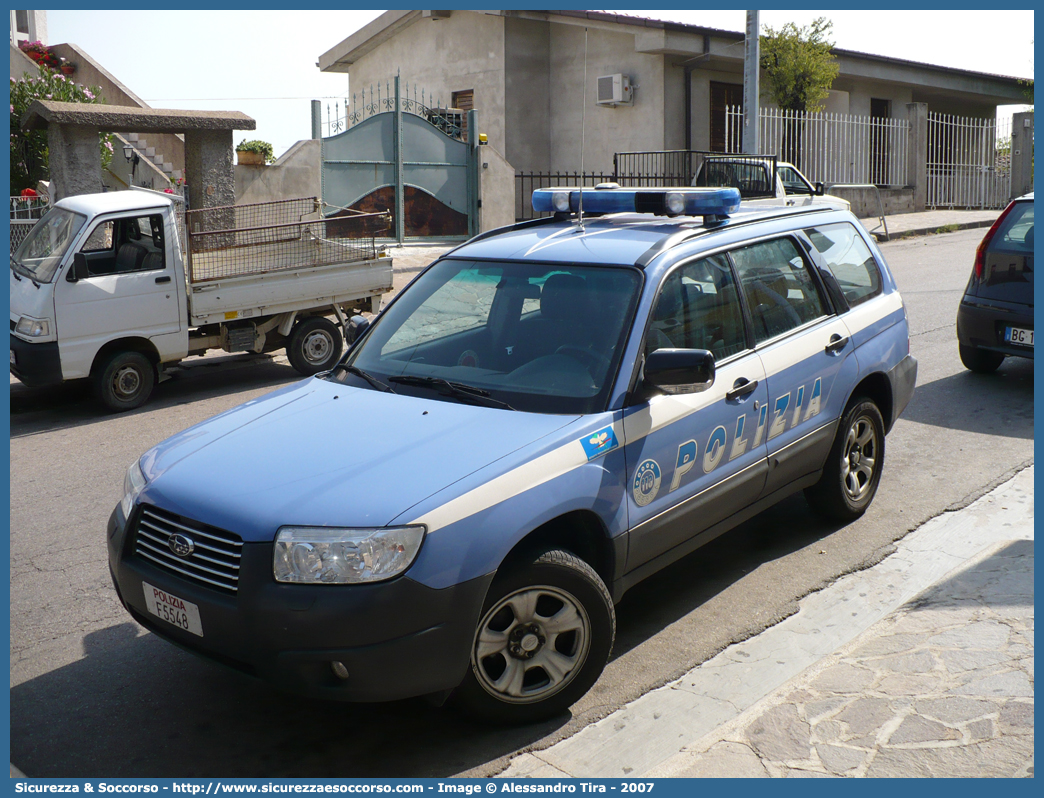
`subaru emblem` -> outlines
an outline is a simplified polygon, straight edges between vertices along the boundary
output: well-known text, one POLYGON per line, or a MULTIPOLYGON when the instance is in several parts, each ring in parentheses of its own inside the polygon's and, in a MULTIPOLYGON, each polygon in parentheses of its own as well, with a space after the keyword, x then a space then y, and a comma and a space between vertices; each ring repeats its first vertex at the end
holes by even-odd
POLYGON ((180 557, 185 558, 191 555, 194 550, 194 543, 191 539, 184 535, 179 533, 174 533, 168 539, 168 546, 174 554, 180 557))

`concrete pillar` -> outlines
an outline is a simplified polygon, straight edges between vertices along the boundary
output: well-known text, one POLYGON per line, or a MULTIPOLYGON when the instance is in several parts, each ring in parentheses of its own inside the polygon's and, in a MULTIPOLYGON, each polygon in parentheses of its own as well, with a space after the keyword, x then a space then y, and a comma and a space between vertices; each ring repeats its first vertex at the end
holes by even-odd
POLYGON ((1034 115, 1033 111, 1017 113, 1013 115, 1011 151, 1011 199, 1016 198, 1033 190, 1034 115))
POLYGON ((192 200, 194 210, 222 206, 232 206, 235 202, 235 184, 233 162, 233 135, 231 130, 188 130, 185 134, 186 168, 187 183, 193 187, 192 200))
POLYGON ((927 165, 928 111, 926 103, 908 103, 906 107, 910 130, 907 158, 908 167, 907 188, 913 188, 913 212, 925 211, 927 202, 927 165))
POLYGON ((52 187, 52 200, 58 200, 70 196, 102 192, 101 163, 98 128, 91 126, 52 124, 47 127, 49 175, 52 187))
POLYGON ((319 139, 322 137, 321 126, 321 104, 319 100, 311 100, 311 139, 319 139))

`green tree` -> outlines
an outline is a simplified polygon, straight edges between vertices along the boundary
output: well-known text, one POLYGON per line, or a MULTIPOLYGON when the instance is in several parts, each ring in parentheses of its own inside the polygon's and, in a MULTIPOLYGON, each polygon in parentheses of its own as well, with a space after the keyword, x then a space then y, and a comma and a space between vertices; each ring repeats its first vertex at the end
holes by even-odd
POLYGON ((839 66, 831 51, 833 45, 828 39, 833 23, 824 17, 819 17, 806 27, 799 27, 789 22, 777 30, 767 27, 760 40, 761 67, 765 75, 770 96, 780 108, 788 111, 811 112, 822 110, 821 101, 827 97, 830 88, 839 71, 839 66))
MULTIPOLYGON (((38 181, 48 179, 48 148, 46 131, 22 131, 20 127, 21 117, 33 102, 38 99, 65 102, 102 103, 99 87, 83 86, 72 81, 58 71, 41 64, 36 77, 24 76, 20 79, 10 78, 10 187, 12 196, 19 194, 22 189, 35 187, 38 181)), ((113 134, 102 133, 100 137, 99 144, 103 169, 107 168, 111 162, 113 151, 113 134)))
MULTIPOLYGON (((831 86, 839 71, 839 67, 831 52, 832 44, 829 38, 833 23, 823 16, 814 20, 810 26, 799 27, 793 23, 787 23, 777 30, 767 26, 760 40, 760 63, 771 99, 784 111, 800 113, 820 111, 831 86)), ((801 121, 791 118, 783 127, 782 155, 785 160, 800 163, 801 121)))

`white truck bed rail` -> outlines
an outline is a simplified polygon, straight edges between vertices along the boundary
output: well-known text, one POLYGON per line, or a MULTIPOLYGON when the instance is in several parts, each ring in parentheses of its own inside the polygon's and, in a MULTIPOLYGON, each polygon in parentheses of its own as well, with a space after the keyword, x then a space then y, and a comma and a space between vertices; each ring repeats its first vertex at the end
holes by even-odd
POLYGON ((377 256, 375 237, 377 231, 385 227, 389 218, 388 212, 364 213, 341 210, 345 215, 322 217, 323 203, 317 198, 301 198, 247 205, 227 206, 187 211, 189 253, 188 282, 192 284, 234 277, 373 259, 377 256))

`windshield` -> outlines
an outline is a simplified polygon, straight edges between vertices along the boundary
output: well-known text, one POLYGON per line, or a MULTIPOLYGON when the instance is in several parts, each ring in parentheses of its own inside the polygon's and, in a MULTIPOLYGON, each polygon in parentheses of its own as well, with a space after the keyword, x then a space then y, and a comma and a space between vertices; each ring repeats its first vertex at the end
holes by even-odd
POLYGON ((557 413, 588 413, 604 409, 616 373, 637 300, 641 277, 637 269, 509 262, 479 262, 447 259, 434 264, 389 308, 330 379, 376 389, 374 378, 399 393, 536 412, 557 413))
POLYGON ((40 282, 50 282, 77 234, 86 222, 86 217, 58 207, 51 209, 33 228, 12 257, 12 267, 40 282))

